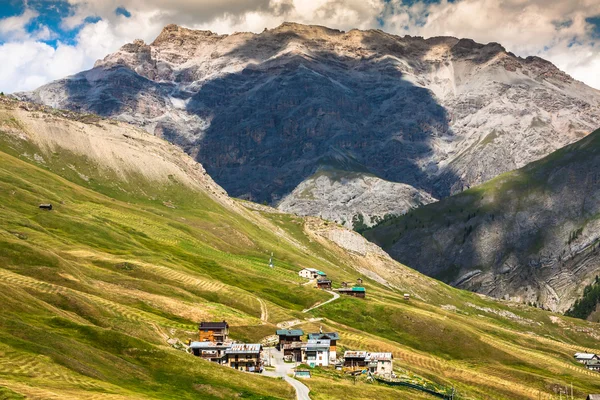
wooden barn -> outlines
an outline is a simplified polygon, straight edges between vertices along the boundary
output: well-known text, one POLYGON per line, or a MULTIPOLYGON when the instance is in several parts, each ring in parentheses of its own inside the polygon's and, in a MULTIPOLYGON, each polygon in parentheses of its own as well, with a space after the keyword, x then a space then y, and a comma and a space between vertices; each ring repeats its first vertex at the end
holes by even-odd
POLYGON ((364 287, 360 287, 357 286, 350 288, 342 288, 338 289, 338 293, 349 296, 361 298, 365 298, 366 296, 366 291, 364 287))

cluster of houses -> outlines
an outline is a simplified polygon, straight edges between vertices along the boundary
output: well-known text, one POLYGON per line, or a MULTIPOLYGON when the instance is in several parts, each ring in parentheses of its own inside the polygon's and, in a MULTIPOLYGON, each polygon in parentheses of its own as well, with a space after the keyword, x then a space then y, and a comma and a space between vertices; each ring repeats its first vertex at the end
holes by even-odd
MULTIPOLYGON (((327 276, 325 272, 312 268, 305 268, 298 272, 300 277, 312 280, 316 280, 316 288, 327 290, 332 290, 332 281, 327 276)), ((361 278, 357 278, 357 284, 351 287, 347 282, 342 282, 341 288, 335 289, 340 294, 346 295, 354 297, 365 298, 366 294, 365 288, 361 286, 363 282, 361 278)))
POLYGON ((598 355, 591 353, 575 353, 574 358, 579 362, 585 365, 586 368, 593 371, 600 371, 600 358, 598 355))
MULTIPOLYGON (((282 352, 285 360, 306 364, 311 367, 327 367, 332 366, 349 371, 365 371, 382 376, 393 376, 393 358, 392 353, 379 353, 363 351, 346 351, 342 360, 337 359, 337 343, 341 336, 336 332, 323 332, 321 328, 318 333, 307 333, 307 341, 302 341, 305 335, 302 329, 280 329, 276 331, 278 338, 277 349, 282 352)), ((219 322, 201 322, 198 327, 199 331, 199 341, 190 341, 189 346, 190 352, 197 356, 209 361, 236 369, 249 372, 263 372, 263 348, 261 344, 255 343, 235 343, 229 339, 229 324, 225 321, 219 322)))
POLYGON ((317 333, 310 333, 307 335, 308 339, 306 342, 301 341, 305 333, 300 329, 280 329, 275 332, 279 339, 277 349, 282 352, 285 360, 305 363, 311 367, 322 366, 328 366, 335 363, 337 358, 337 341, 339 337, 338 333, 334 332, 325 333, 321 332, 317 333))
POLYGON ((229 338, 229 324, 225 321, 220 322, 201 322, 199 325, 199 341, 194 341, 189 344, 189 348, 194 355, 209 361, 228 366, 232 368, 249 372, 262 372, 262 345, 255 343, 250 344, 244 343, 233 343, 229 338))
POLYGON ((346 351, 341 362, 337 361, 337 342, 340 338, 338 332, 328 332, 308 333, 306 342, 302 342, 304 332, 300 329, 281 329, 276 331, 279 340, 277 349, 283 352, 285 360, 303 363, 312 367, 321 366, 325 367, 334 365, 338 368, 342 368, 348 371, 367 371, 376 375, 393 377, 393 353, 370 352, 364 351, 346 351))

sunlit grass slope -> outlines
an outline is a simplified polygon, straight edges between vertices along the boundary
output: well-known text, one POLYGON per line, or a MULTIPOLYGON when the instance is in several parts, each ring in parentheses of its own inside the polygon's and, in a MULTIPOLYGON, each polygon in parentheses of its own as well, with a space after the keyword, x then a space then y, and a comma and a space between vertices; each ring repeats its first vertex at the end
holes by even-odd
MULTIPOLYGON (((293 398, 294 392, 285 382, 235 371, 204 362, 170 346, 166 339, 193 339, 197 321, 209 319, 230 321, 233 338, 255 342, 275 332, 277 322, 299 319, 303 330, 332 329, 341 332, 340 348, 394 352, 397 372, 437 386, 454 386, 463 399, 497 399, 550 398, 558 387, 573 384, 576 395, 600 391, 600 375, 587 371, 572 360, 573 351, 600 351, 596 325, 509 303, 501 303, 456 290, 402 266, 352 232, 314 218, 305 219, 276 212, 268 208, 229 199, 192 161, 172 146, 126 125, 102 121, 85 124, 42 111, 25 111, 9 101, 0 107, 0 398, 78 399, 293 398), (307 285, 296 274, 301 267, 315 267, 327 272, 336 285, 363 277, 368 299, 344 298, 304 314, 303 310, 331 297, 307 285), (53 211, 39 210, 39 203, 53 203, 53 211), (270 252, 274 252, 276 269, 267 267, 270 252), (411 293, 411 301, 403 301, 403 293, 411 293)), ((322 371, 306 382, 314 399, 351 398, 410 399, 428 398, 426 394, 353 380, 332 371, 322 371)))

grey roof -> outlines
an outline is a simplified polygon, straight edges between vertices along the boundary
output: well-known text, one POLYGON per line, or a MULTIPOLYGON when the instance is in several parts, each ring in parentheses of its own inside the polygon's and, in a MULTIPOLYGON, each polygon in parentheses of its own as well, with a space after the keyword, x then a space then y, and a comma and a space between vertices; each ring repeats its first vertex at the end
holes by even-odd
POLYGON ((575 353, 574 357, 578 359, 585 360, 591 360, 598 357, 596 356, 598 355, 591 353, 575 353))
POLYGON ((308 340, 306 350, 309 351, 319 351, 328 350, 330 346, 330 340, 316 340, 312 339, 314 340, 308 340))
POLYGON ((394 358, 391 352, 376 352, 374 353, 369 353, 366 358, 367 361, 390 361, 394 358))
POLYGON ((229 327, 227 322, 226 321, 216 322, 204 322, 204 321, 199 324, 199 329, 226 329, 229 327))
POLYGON ((321 339, 338 340, 340 339, 339 334, 336 332, 326 332, 324 333, 309 333, 308 335, 308 339, 321 339))
POLYGON ((346 351, 344 354, 344 358, 366 358, 368 353, 365 351, 346 351))
POLYGON ((279 336, 301 336, 305 333, 302 330, 298 329, 280 329, 276 331, 276 334, 279 336))
POLYGON ((600 394, 589 394, 587 398, 587 400, 600 400, 600 394))
POLYGON ((257 354, 261 352, 262 346, 259 344, 253 344, 237 343, 231 345, 231 347, 226 350, 226 354, 257 354))
POLYGON ((230 344, 219 344, 212 342, 209 341, 205 342, 199 342, 195 341, 190 344, 190 348, 195 349, 224 349, 228 348, 232 345, 230 344))

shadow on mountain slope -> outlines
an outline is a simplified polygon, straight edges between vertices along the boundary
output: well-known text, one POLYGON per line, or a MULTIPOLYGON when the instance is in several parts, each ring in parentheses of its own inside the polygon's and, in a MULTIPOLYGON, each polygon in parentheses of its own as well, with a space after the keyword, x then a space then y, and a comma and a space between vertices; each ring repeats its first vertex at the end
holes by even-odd
MULTIPOLYGON (((212 118, 210 126, 198 144, 198 159, 213 178, 233 196, 274 203, 322 166, 332 166, 336 168, 368 171, 387 180, 406 183, 427 191, 433 191, 432 181, 419 162, 431 152, 431 141, 434 136, 451 135, 446 111, 427 89, 415 85, 403 75, 397 65, 400 61, 392 57, 365 59, 347 57, 332 51, 291 51, 257 64, 252 64, 239 73, 228 74, 207 82, 192 98, 186 107, 189 113, 212 118)), ((279 53, 299 35, 283 32, 272 41, 280 44, 269 49, 273 56, 279 53)), ((234 50, 236 55, 251 54, 256 45, 255 39, 234 50)))
POLYGON ((587 283, 598 274, 600 218, 600 194, 598 190, 600 161, 600 130, 587 137, 519 170, 504 174, 484 184, 438 202, 415 210, 407 215, 383 223, 365 234, 368 238, 384 247, 394 258, 424 273, 460 287, 499 297, 509 296, 515 299, 540 304, 561 312, 569 307, 587 283))

